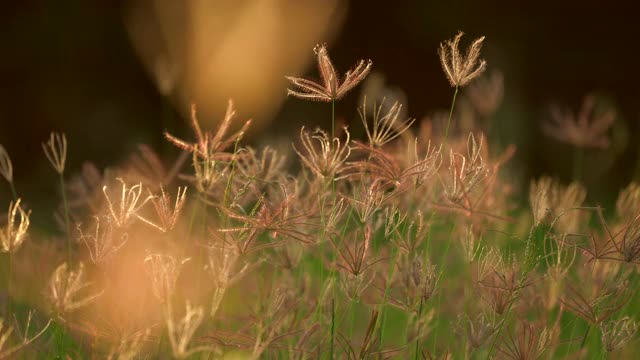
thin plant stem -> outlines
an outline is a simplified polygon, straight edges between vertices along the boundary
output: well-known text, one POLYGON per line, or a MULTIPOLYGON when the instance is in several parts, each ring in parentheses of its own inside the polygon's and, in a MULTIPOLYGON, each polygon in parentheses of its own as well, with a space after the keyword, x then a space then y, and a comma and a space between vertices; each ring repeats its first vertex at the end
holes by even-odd
MULTIPOLYGON (((441 258, 440 264, 444 264, 449 251, 452 240, 454 230, 456 225, 455 220, 451 225, 451 229, 449 232, 449 234, 445 249, 441 258)), ((438 295, 438 301, 437 306, 438 312, 440 309, 442 294, 441 290, 438 295)), ((442 277, 445 270, 441 270, 436 283, 440 283, 442 277)), ((437 332, 434 336, 434 351, 437 344, 437 332)), ((438 323, 440 322, 438 319, 438 323)))
POLYGON ((335 100, 333 100, 332 103, 332 107, 331 112, 332 110, 331 117, 331 128, 332 142, 335 135, 335 100))
POLYGON ((14 201, 17 201, 18 199, 17 193, 13 182, 9 182, 10 187, 14 201))
MULTIPOLYGON (((575 318, 572 324, 571 330, 569 338, 570 339, 572 340, 576 329, 576 323, 579 321, 577 320, 579 319, 575 318)), ((565 357, 567 357, 569 355, 571 347, 573 346, 569 345, 568 345, 565 352, 565 357)))
POLYGON ((64 208, 65 221, 67 240, 67 262, 70 267, 72 263, 71 240, 71 231, 69 215, 69 208, 65 189, 63 173, 61 172, 59 175, 60 183, 60 187, 62 195, 64 208))
POLYGON ((156 358, 160 358, 162 347, 164 341, 165 333, 164 331, 161 331, 160 336, 158 343, 156 354, 156 358))
POLYGON ((8 252, 8 275, 7 282, 8 280, 7 297, 7 318, 11 320, 12 314, 12 287, 13 261, 12 252, 11 248, 8 252))
MULTIPOLYGON (((419 356, 420 349, 419 336, 415 341, 415 349, 414 360, 418 360, 419 356)), ((420 302, 417 321, 418 320, 419 321, 422 314, 423 304, 423 297, 421 297, 420 302)))
MULTIPOLYGON (((332 288, 331 313, 331 327, 330 350, 330 360, 333 360, 334 349, 335 325, 335 308, 336 288, 334 285, 332 288)), ((331 133, 332 135, 331 142, 332 144, 335 137, 335 99, 332 100, 331 117, 331 133)), ((333 177, 330 179, 332 188, 332 197, 335 204, 336 185, 333 177)), ((332 279, 335 275, 332 271, 331 275, 332 279)), ((336 255, 334 251, 334 259, 336 255)), ((326 244, 326 242, 322 245, 326 244)))
POLYGON ((350 316, 351 318, 349 332, 349 337, 352 337, 353 333, 353 329, 355 324, 355 316, 356 306, 358 302, 356 297, 355 297, 351 299, 350 310, 350 316))
POLYGON ((392 279, 394 274, 396 257, 397 255, 397 247, 393 247, 393 253, 391 257, 390 265, 388 275, 388 279, 385 289, 382 302, 380 306, 381 319, 380 320, 380 347, 382 348, 384 341, 384 332, 387 314, 385 310, 388 293, 392 279))
POLYGON ((584 335, 583 334, 583 338, 581 342, 580 349, 584 348, 587 338, 589 334, 590 329, 590 325, 587 325, 587 328, 584 335))
POLYGON ((193 209, 191 214, 188 228, 187 233, 187 238, 190 238, 195 220, 197 212, 201 199, 201 193, 198 193, 198 195, 196 199, 196 203, 194 204, 193 209))
POLYGON ((334 346, 335 318, 335 298, 332 298, 331 303, 331 322, 330 343, 330 360, 333 360, 334 356, 334 346))
POLYGON ((453 112, 457 95, 459 88, 460 87, 456 86, 455 89, 449 113, 449 115, 445 132, 443 143, 443 148, 445 148, 447 143, 448 135, 449 130, 453 112))

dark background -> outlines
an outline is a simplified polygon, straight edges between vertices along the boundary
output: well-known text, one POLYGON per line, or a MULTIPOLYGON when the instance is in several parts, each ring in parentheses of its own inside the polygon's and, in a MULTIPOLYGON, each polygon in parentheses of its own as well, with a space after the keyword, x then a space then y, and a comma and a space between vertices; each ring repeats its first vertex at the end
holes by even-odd
MULTIPOLYGON (((372 58, 376 71, 384 73, 389 84, 407 93, 409 114, 418 118, 436 109, 447 109, 453 92, 442 72, 436 51, 439 43, 463 29, 469 38, 486 35, 482 54, 491 69, 501 69, 505 78, 505 99, 496 121, 496 136, 500 144, 515 143, 519 149, 512 165, 515 180, 525 189, 530 178, 549 173, 567 181, 571 178, 571 148, 548 140, 540 133, 538 124, 547 116, 550 103, 557 103, 578 109, 584 95, 595 91, 608 99, 617 110, 616 130, 622 142, 601 161, 599 155, 587 155, 586 181, 593 201, 610 201, 635 175, 638 161, 639 79, 637 9, 630 3, 583 1, 440 1, 352 1, 329 49, 337 68, 344 71, 360 58, 372 58)), ((123 12, 129 5, 129 1, 65 1, 26 0, 3 2, 0 6, 0 141, 12 156, 18 190, 32 199, 49 196, 57 198, 55 177, 39 147, 51 131, 65 131, 70 142, 67 175, 76 172, 84 161, 90 160, 102 167, 118 163, 140 143, 147 143, 168 156, 176 155, 164 145, 162 130, 167 128, 181 135, 189 134, 184 117, 158 90, 132 46, 123 19, 123 12)), ((296 134, 299 124, 311 122, 328 127, 327 108, 318 103, 305 103, 289 98, 276 114, 261 120, 267 124, 260 133, 260 140, 296 134)), ((354 117, 358 94, 354 93, 338 104, 337 113, 342 117, 354 117)), ((9 199, 8 187, 1 185, 0 199, 9 199)), ((308 73, 315 76, 316 68, 310 65, 308 73)), ((259 142, 255 132, 248 142, 259 142)))

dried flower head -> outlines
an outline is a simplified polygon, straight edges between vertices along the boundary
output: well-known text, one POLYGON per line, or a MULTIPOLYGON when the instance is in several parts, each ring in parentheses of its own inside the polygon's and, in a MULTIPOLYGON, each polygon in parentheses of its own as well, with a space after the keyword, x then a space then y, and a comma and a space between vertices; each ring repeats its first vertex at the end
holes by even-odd
POLYGON ((443 69, 452 87, 457 87, 464 86, 483 72, 486 67, 486 60, 478 60, 484 36, 474 40, 463 57, 459 50, 459 42, 464 33, 459 31, 453 40, 448 40, 440 44, 438 52, 443 69))
POLYGON ((374 213, 381 209, 384 202, 388 200, 393 194, 388 193, 386 188, 381 181, 373 181, 369 186, 363 185, 357 187, 354 191, 353 197, 345 197, 349 199, 353 209, 355 210, 361 223, 367 223, 374 213))
POLYGON ((390 279, 392 286, 391 292, 388 296, 389 303, 407 312, 419 312, 420 304, 425 304, 433 295, 437 285, 438 279, 435 269, 435 265, 423 264, 423 260, 418 257, 403 254, 396 263, 397 270, 394 274, 394 278, 390 279))
POLYGON ((195 177, 185 177, 195 183, 196 187, 199 192, 206 192, 210 191, 215 183, 222 177, 228 166, 227 160, 235 158, 236 154, 231 154, 223 152, 232 145, 237 143, 241 139, 251 123, 251 120, 247 120, 243 125, 239 131, 228 137, 224 138, 228 130, 235 115, 235 110, 233 106, 233 102, 229 100, 225 116, 220 125, 216 133, 202 131, 196 116, 196 107, 192 104, 191 113, 191 125, 196 137, 196 143, 189 143, 177 138, 166 132, 165 136, 171 143, 184 150, 192 153, 192 161, 195 172, 195 177))
POLYGON ((568 311, 578 316, 595 325, 600 325, 609 319, 624 307, 632 298, 634 291, 629 288, 629 282, 623 279, 622 281, 610 282, 602 284, 591 282, 580 281, 577 286, 567 283, 565 295, 561 302, 568 311), (584 289, 589 286, 592 289, 584 289))
POLYGON ((176 322, 173 318, 172 312, 166 312, 166 321, 169 341, 171 346, 174 357, 178 359, 185 359, 196 353, 211 350, 211 346, 200 346, 188 348, 198 328, 201 324, 204 318, 204 310, 200 307, 192 307, 187 301, 185 315, 176 322))
POLYGON ((492 266, 491 270, 487 273, 478 281, 480 288, 482 298, 496 314, 503 315, 515 300, 518 295, 519 291, 529 285, 526 278, 526 275, 521 273, 520 264, 514 259, 507 261, 501 258, 496 264, 492 266))
POLYGON ((285 77, 293 83, 297 90, 288 89, 288 95, 316 101, 332 102, 341 98, 365 78, 369 72, 372 66, 372 60, 366 61, 360 60, 355 68, 346 73, 342 82, 339 82, 339 77, 328 55, 327 50, 325 45, 318 45, 313 49, 317 56, 317 60, 321 77, 322 83, 315 82, 307 79, 292 77, 285 77))
POLYGON ((42 143, 42 147, 47 158, 54 168, 61 175, 64 171, 66 161, 67 151, 67 141, 64 133, 58 133, 52 132, 49 139, 46 143, 42 143))
POLYGON ((93 285, 85 280, 84 266, 81 262, 75 271, 69 269, 69 265, 65 262, 57 267, 50 279, 49 284, 49 290, 48 297, 52 307, 58 316, 62 316, 74 310, 84 307, 97 299, 104 291, 87 294, 86 290, 93 285))
POLYGON ((235 165, 237 173, 242 175, 244 181, 246 179, 263 184, 268 184, 276 181, 280 174, 284 173, 284 167, 286 160, 285 156, 272 147, 265 146, 259 154, 254 148, 246 148, 246 156, 239 157, 235 165))
POLYGON ((450 176, 449 184, 445 184, 445 194, 450 201, 454 203, 459 203, 466 198, 472 189, 487 176, 488 172, 482 156, 481 150, 483 142, 483 137, 478 145, 472 132, 470 133, 468 139, 467 147, 468 153, 466 157, 459 153, 455 153, 452 149, 450 152, 449 170, 450 176))
MULTIPOLYGON (((143 219, 138 213, 143 206, 150 200, 152 199, 152 196, 147 197, 139 204, 142 192, 142 184, 140 183, 129 188, 121 178, 116 179, 122 184, 121 196, 117 208, 114 208, 114 204, 111 200, 107 191, 107 185, 103 186, 103 192, 108 204, 109 212, 114 222, 117 227, 123 227, 129 225, 132 219, 136 218, 143 219)), ((149 220, 142 219, 146 222, 149 220)))
POLYGON ((307 154, 302 154, 294 145, 294 150, 298 155, 302 161, 318 178, 325 179, 333 179, 342 172, 345 162, 351 153, 351 149, 349 145, 350 135, 345 127, 345 132, 347 137, 343 145, 339 138, 330 139, 329 135, 324 131, 317 129, 312 133, 305 132, 302 126, 300 134, 301 142, 307 154), (314 139, 319 144, 320 150, 314 143, 314 139))
POLYGON ((631 263, 640 263, 640 213, 627 224, 621 240, 617 241, 613 235, 611 238, 611 242, 623 261, 631 263))
POLYGON ((407 158, 411 159, 412 163, 409 168, 411 173, 415 176, 415 186, 418 187, 422 186, 425 182, 433 177, 438 171, 443 162, 442 151, 442 146, 437 147, 435 146, 431 147, 431 141, 429 140, 423 156, 419 155, 419 151, 418 138, 416 137, 413 143, 413 151, 410 150, 411 146, 408 147, 408 154, 407 158))
POLYGON ((626 220, 633 219, 638 213, 638 209, 640 209, 640 184, 633 182, 626 187, 621 191, 616 202, 616 210, 618 215, 621 219, 626 220))
POLYGON ((586 190, 580 183, 574 182, 565 187, 557 181, 547 177, 542 177, 537 182, 533 180, 530 190, 530 199, 534 217, 534 222, 537 226, 550 214, 552 215, 553 223, 558 230, 567 233, 575 233, 581 226, 585 220, 586 212, 579 209, 586 197, 586 190))
POLYGON ((610 108, 598 111, 594 108, 596 100, 594 95, 587 95, 584 100, 580 112, 575 114, 569 110, 563 110, 556 106, 551 108, 551 116, 550 121, 542 123, 542 130, 548 136, 558 141, 573 145, 577 147, 586 148, 607 149, 610 144, 608 133, 616 118, 616 111, 610 108))
POLYGON ((549 197, 552 183, 552 179, 548 177, 544 177, 536 181, 531 182, 529 198, 532 210, 534 222, 534 226, 538 226, 547 216, 548 212, 551 208, 551 205, 549 197))
POLYGON ((164 192, 163 186, 160 187, 161 195, 159 196, 151 197, 151 201, 154 206, 157 215, 160 221, 159 224, 150 221, 143 218, 139 218, 151 226, 163 232, 170 232, 176 225, 181 211, 186 201, 186 193, 187 187, 182 188, 178 187, 175 203, 172 206, 170 194, 164 192))
POLYGON ((375 278, 376 272, 373 268, 369 268, 356 275, 350 272, 339 272, 339 284, 341 289, 349 299, 361 299, 363 294, 369 287, 375 278))
POLYGON ((211 274, 214 287, 214 292, 212 301, 211 314, 212 318, 216 314, 227 289, 244 276, 249 271, 249 263, 239 267, 239 255, 231 246, 225 246, 224 240, 222 240, 220 246, 214 245, 209 247, 208 262, 207 268, 211 274))
POLYGON ((7 152, 4 147, 0 143, 0 175, 2 175, 8 183, 13 183, 13 169, 11 160, 7 152))
POLYGON ((601 326, 602 342, 607 352, 612 352, 623 347, 628 341, 634 337, 638 330, 638 323, 626 316, 620 319, 609 321, 601 326))
POLYGON ((122 337, 117 345, 112 348, 107 358, 109 360, 134 360, 139 358, 145 344, 149 340, 151 333, 151 329, 145 329, 126 336, 122 337))
POLYGON ((475 110, 482 116, 487 117, 495 113, 501 104, 503 99, 504 91, 504 75, 499 71, 494 71, 487 76, 482 76, 475 82, 468 87, 466 93, 475 110))
POLYGON ((498 351, 503 354, 506 358, 516 360, 533 360, 540 359, 549 347, 551 336, 551 332, 546 328, 541 329, 542 325, 535 325, 526 321, 522 321, 519 327, 510 333, 504 343, 497 347, 498 351))
POLYGON ((21 338, 18 343, 11 347, 6 346, 8 341, 15 329, 9 324, 5 327, 5 320, 0 317, 0 359, 14 358, 15 354, 25 348, 35 340, 45 333, 51 323, 50 319, 45 326, 38 332, 30 336, 31 332, 31 321, 33 312, 29 310, 26 326, 23 334, 18 334, 21 338))
MULTIPOLYGON (((174 168, 170 170, 166 168, 159 154, 150 146, 143 144, 139 144, 136 150, 130 155, 122 169, 121 173, 125 181, 129 181, 142 182, 142 184, 155 190, 159 187, 170 182, 175 174, 178 170, 174 168)), ((182 165, 180 158, 175 165, 182 165)))
POLYGON ((458 318, 457 328, 458 326, 458 332, 465 336, 472 348, 476 349, 487 343, 487 340, 495 333, 498 328, 498 322, 494 313, 488 314, 484 312, 480 312, 475 318, 472 318, 466 314, 461 314, 458 318))
POLYGON ((25 212, 20 205, 21 199, 18 199, 15 203, 11 201, 7 215, 7 223, 6 227, 0 228, 0 244, 2 252, 15 253, 19 248, 26 238, 27 233, 30 223, 29 217, 32 211, 25 212))
POLYGON ((390 239, 393 244, 399 248, 397 249, 407 254, 412 254, 416 253, 423 242, 427 239, 431 226, 431 218, 425 220, 421 210, 418 209, 411 220, 408 221, 402 220, 403 226, 406 226, 404 232, 399 231, 399 228, 391 233, 390 239))
POLYGON ((108 217, 104 217, 101 224, 100 217, 95 217, 95 231, 91 234, 85 234, 79 224, 77 228, 80 235, 79 240, 83 242, 87 248, 91 259, 94 264, 99 265, 103 264, 109 260, 114 254, 125 245, 128 239, 128 233, 120 234, 119 239, 113 239, 117 236, 114 231, 111 219, 108 217))
POLYGON ((225 139, 223 138, 226 134, 236 113, 233 105, 233 101, 229 99, 225 115, 216 133, 214 134, 208 131, 204 132, 201 129, 196 114, 196 105, 192 103, 191 110, 191 125, 196 137, 197 143, 188 143, 175 137, 167 132, 165 132, 165 138, 179 148, 189 152, 196 153, 200 157, 207 159, 211 158, 217 153, 225 150, 243 136, 251 123, 251 120, 247 120, 243 125, 239 131, 225 139))
POLYGON ((416 119, 410 118, 406 120, 397 121, 402 111, 402 105, 396 101, 388 109, 384 106, 385 99, 383 99, 379 105, 374 104, 374 108, 372 112, 372 124, 370 127, 367 118, 367 102, 366 95, 363 100, 363 105, 358 110, 360 117, 365 129, 371 147, 380 147, 399 136, 408 129, 416 119), (383 115, 383 110, 385 111, 383 115))
POLYGON ((483 250, 482 245, 482 239, 478 239, 479 236, 476 234, 472 225, 469 225, 462 230, 463 232, 461 242, 460 241, 463 255, 465 260, 469 263, 471 263, 479 257, 481 256, 483 250))
POLYGON ((161 254, 151 254, 145 258, 144 263, 146 271, 150 277, 153 293, 160 302, 166 305, 174 293, 177 280, 180 270, 180 266, 185 263, 188 259, 183 260, 180 264, 177 261, 173 256, 161 254))

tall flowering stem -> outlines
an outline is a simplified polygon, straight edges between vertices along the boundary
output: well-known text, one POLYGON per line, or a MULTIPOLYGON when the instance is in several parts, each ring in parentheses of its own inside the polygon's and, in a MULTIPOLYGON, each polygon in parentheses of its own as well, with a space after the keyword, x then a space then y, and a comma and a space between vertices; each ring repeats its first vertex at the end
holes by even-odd
POLYGON ((446 143, 451 120, 456 98, 459 88, 464 86, 484 72, 486 65, 486 60, 479 60, 480 50, 485 37, 481 37, 473 41, 463 56, 459 50, 459 43, 463 33, 459 32, 452 40, 448 40, 440 44, 438 52, 443 70, 451 85, 455 89, 449 115, 443 143, 443 148, 446 143))
POLYGON ((64 171, 66 163, 67 151, 67 141, 65 135, 63 134, 52 132, 49 139, 46 143, 42 143, 43 150, 47 158, 59 176, 60 187, 63 200, 65 224, 65 229, 67 237, 67 263, 71 264, 72 255, 71 254, 71 231, 69 215, 69 211, 64 182, 64 171))

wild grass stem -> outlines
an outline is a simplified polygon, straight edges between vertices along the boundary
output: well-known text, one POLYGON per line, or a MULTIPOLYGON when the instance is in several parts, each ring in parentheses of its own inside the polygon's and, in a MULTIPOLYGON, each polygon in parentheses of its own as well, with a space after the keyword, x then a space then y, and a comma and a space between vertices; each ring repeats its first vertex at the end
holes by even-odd
POLYGON ((442 148, 446 150, 446 145, 447 143, 449 130, 455 105, 457 94, 458 94, 459 86, 455 86, 455 88, 451 104, 448 118, 444 136, 442 148))

